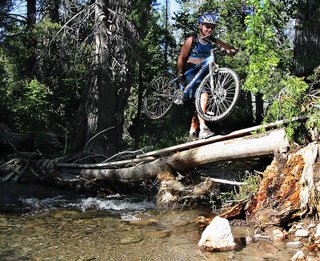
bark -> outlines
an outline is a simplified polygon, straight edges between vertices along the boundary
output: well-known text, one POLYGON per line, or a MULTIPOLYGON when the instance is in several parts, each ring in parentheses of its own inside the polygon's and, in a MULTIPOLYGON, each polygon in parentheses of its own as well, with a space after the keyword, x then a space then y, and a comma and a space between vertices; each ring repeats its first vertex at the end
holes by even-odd
MULTIPOLYGON (((116 90, 115 86, 111 80, 112 71, 110 69, 111 65, 110 40, 107 34, 111 25, 108 24, 109 12, 107 9, 106 1, 97 1, 96 12, 96 22, 99 26, 95 36, 96 50, 96 62, 97 70, 96 79, 94 83, 94 93, 97 93, 97 108, 95 108, 95 112, 96 116, 94 129, 93 131, 98 133, 104 131, 102 135, 97 136, 93 143, 94 149, 97 153, 105 153, 108 155, 114 154, 116 150, 115 138, 114 130, 115 126, 116 100, 115 101, 116 90)), ((96 133, 89 133, 90 137, 96 133)))
POLYGON ((143 181, 147 179, 154 178, 168 168, 168 166, 173 170, 181 171, 190 169, 210 163, 215 162, 229 160, 234 160, 268 155, 272 155, 274 151, 288 146, 289 144, 285 137, 284 130, 279 130, 252 138, 241 138, 209 144, 196 148, 176 153, 172 155, 160 158, 152 162, 139 165, 135 167, 118 169, 85 169, 79 170, 82 176, 88 179, 93 179, 110 180, 122 182, 130 182, 135 183, 143 181))
POLYGON ((256 110, 255 113, 255 123, 260 125, 263 120, 264 111, 263 104, 263 100, 262 95, 263 94, 259 93, 255 95, 256 110))
POLYGON ((320 28, 319 26, 320 18, 319 14, 320 10, 320 0, 298 0, 298 11, 296 21, 296 27, 294 43, 294 74, 298 76, 306 76, 312 74, 314 69, 319 66, 320 62, 320 28))
POLYGON ((46 11, 45 11, 47 16, 49 17, 52 22, 58 23, 60 22, 59 17, 59 8, 61 1, 62 0, 47 0, 46 11))
MULTIPOLYGON (((251 133, 256 132, 262 129, 269 130, 275 128, 279 126, 285 125, 289 122, 288 121, 280 120, 282 121, 278 121, 268 124, 255 126, 240 130, 235 131, 230 133, 226 135, 218 135, 214 136, 211 138, 199 140, 182 144, 162 149, 155 151, 149 152, 142 154, 136 156, 139 158, 141 158, 150 156, 154 156, 165 155, 170 153, 187 149, 219 141, 223 140, 227 140, 233 138, 245 136, 250 134, 251 133)), ((306 118, 299 117, 295 117, 297 118, 292 118, 290 121, 304 120, 306 118)))
POLYGON ((29 28, 33 27, 36 22, 36 0, 28 0, 27 3, 27 27, 29 28))
POLYGON ((131 48, 129 44, 130 36, 133 37, 129 22, 126 17, 130 3, 129 1, 116 1, 96 0, 96 6, 95 15, 97 30, 95 36, 96 54, 94 78, 85 96, 86 98, 81 110, 85 111, 85 118, 79 122, 82 125, 86 125, 84 129, 87 134, 81 136, 82 141, 89 141, 94 136, 96 138, 91 140, 90 149, 97 153, 102 153, 108 156, 115 154, 121 148, 124 119, 124 109, 126 105, 130 90, 132 80, 130 60, 131 60, 131 48))
POLYGON ((247 213, 247 220, 261 227, 272 225, 285 227, 294 220, 300 219, 306 215, 319 212, 320 206, 318 201, 319 193, 317 186, 319 186, 319 179, 320 175, 319 168, 315 166, 318 155, 319 146, 315 141, 304 148, 286 158, 277 157, 269 167, 265 170, 263 178, 258 191, 250 202, 246 205, 247 213))
MULTIPOLYGON (((145 66, 146 62, 145 51, 140 48, 139 51, 138 75, 138 93, 137 112, 136 116, 133 120, 133 123, 131 127, 131 135, 134 140, 134 148, 137 149, 139 148, 141 133, 141 118, 142 110, 143 92, 145 88, 144 83, 145 81, 144 76, 145 66)), ((138 31, 140 39, 145 39, 148 29, 145 23, 150 20, 150 13, 151 9, 152 1, 149 0, 144 2, 140 8, 138 9, 141 14, 139 22, 139 26, 138 31)))
POLYGON ((303 148, 287 154, 276 154, 274 159, 270 166, 267 167, 263 174, 263 178, 259 185, 258 191, 253 196, 250 200, 241 202, 227 209, 222 211, 221 216, 227 218, 232 219, 242 217, 246 217, 246 222, 264 229, 275 226, 287 227, 292 221, 300 220, 308 216, 313 216, 320 212, 319 198, 320 194, 319 188, 320 184, 319 143, 313 142, 303 148))
POLYGON ((27 29, 30 33, 30 34, 26 42, 26 46, 29 51, 29 55, 28 55, 26 68, 27 70, 27 75, 31 78, 34 73, 37 60, 36 59, 36 49, 37 41, 34 37, 34 35, 31 31, 36 22, 36 14, 37 16, 36 7, 36 0, 28 0, 27 3, 27 29))

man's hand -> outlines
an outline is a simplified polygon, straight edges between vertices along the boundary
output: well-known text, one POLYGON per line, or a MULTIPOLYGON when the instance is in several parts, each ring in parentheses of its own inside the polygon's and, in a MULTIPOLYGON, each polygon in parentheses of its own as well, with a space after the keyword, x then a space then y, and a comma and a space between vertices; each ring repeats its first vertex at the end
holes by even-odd
POLYGON ((238 52, 238 50, 233 48, 229 49, 228 48, 227 53, 228 55, 233 56, 237 54, 238 52))
POLYGON ((179 84, 184 84, 186 80, 184 73, 179 73, 178 80, 179 84))

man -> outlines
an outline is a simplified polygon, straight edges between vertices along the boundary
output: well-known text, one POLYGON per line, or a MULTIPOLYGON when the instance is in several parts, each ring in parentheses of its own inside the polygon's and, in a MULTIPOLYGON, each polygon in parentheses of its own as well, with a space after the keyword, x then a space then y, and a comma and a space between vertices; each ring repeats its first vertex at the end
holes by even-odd
MULTIPOLYGON (((199 17, 198 22, 199 32, 197 36, 192 36, 188 37, 182 47, 179 55, 177 64, 179 75, 180 81, 190 83, 193 78, 196 75, 197 71, 185 77, 184 72, 200 63, 208 57, 210 56, 210 51, 213 47, 211 42, 206 40, 213 32, 216 26, 217 20, 216 15, 207 13, 205 13, 199 17)), ((191 140, 195 140, 199 136, 200 140, 214 135, 207 126, 205 121, 200 117, 199 117, 195 111, 191 121, 191 125, 189 133, 191 140), (199 135, 198 134, 198 128, 199 130, 199 135)), ((235 54, 237 51, 232 47, 221 40, 216 38, 211 41, 224 49, 230 54, 235 54)), ((208 93, 201 93, 201 108, 205 111, 206 104, 208 99, 208 93)), ((199 85, 203 78, 196 83, 199 85)))

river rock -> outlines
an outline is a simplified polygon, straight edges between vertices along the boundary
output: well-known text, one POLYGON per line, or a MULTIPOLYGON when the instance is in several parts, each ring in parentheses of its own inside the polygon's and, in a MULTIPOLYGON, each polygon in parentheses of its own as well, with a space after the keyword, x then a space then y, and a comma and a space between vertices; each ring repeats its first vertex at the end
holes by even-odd
POLYGON ((222 251, 231 250, 235 249, 236 244, 235 244, 234 240, 229 223, 227 219, 216 216, 205 229, 202 234, 199 242, 198 243, 198 247, 205 250, 213 251, 222 251))
POLYGON ((292 242, 287 242, 286 244, 287 248, 295 249, 300 248, 304 245, 299 241, 290 241, 292 242))
POLYGON ((303 252, 304 251, 297 251, 295 255, 291 258, 291 261, 305 260, 305 256, 303 252))
POLYGON ((312 223, 308 225, 308 229, 311 229, 316 227, 316 224, 312 223))
POLYGON ((129 221, 130 226, 131 225, 140 226, 149 226, 157 224, 158 221, 156 219, 150 218, 148 219, 141 219, 129 221))
POLYGON ((299 229, 295 232, 295 236, 298 237, 308 237, 310 233, 310 232, 304 229, 299 229))
POLYGON ((274 229, 272 232, 272 241, 276 242, 280 242, 284 241, 285 237, 284 232, 279 229, 274 229))
POLYGON ((315 238, 319 238, 320 236, 320 223, 319 223, 316 228, 315 238))

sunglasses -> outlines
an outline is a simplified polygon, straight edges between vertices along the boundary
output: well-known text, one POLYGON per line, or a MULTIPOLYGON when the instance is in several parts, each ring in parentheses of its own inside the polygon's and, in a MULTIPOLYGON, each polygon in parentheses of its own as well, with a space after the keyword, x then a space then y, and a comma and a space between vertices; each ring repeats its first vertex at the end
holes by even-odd
POLYGON ((214 29, 216 26, 213 24, 203 24, 203 26, 204 26, 208 29, 214 29))

